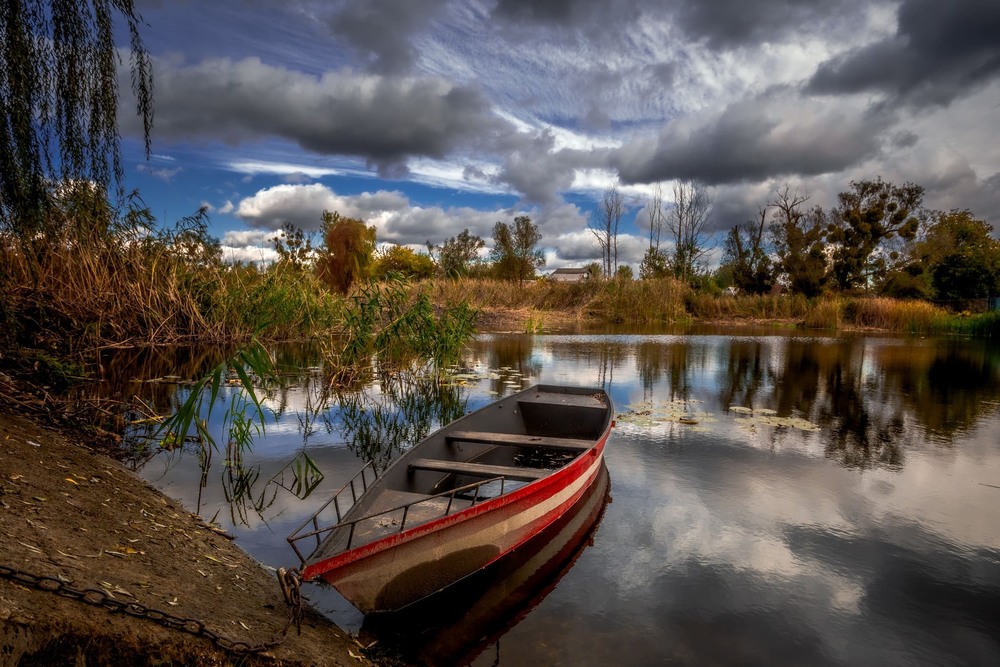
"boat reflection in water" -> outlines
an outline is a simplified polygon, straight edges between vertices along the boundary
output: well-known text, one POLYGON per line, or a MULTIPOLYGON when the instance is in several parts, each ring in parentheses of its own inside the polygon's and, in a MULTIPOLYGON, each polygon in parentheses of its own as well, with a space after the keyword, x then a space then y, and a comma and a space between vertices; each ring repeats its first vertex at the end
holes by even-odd
POLYGON ((610 477, 603 463, 595 481, 572 507, 550 526, 517 549, 490 566, 448 587, 441 592, 395 612, 366 615, 360 634, 364 644, 378 639, 379 652, 420 665, 467 665, 521 620, 549 594, 593 540, 606 506, 610 501, 610 477))

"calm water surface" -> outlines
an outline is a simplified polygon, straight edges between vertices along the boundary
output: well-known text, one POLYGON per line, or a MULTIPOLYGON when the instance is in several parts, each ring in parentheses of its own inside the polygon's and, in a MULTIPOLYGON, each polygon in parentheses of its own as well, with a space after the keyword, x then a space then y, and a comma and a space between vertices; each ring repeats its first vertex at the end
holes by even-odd
MULTIPOLYGON (((1000 665, 1000 346, 979 341, 929 339, 634 335, 493 335, 479 336, 465 357, 463 374, 449 383, 391 380, 345 402, 325 394, 320 375, 301 369, 266 402, 278 416, 242 459, 218 450, 204 476, 196 451, 157 454, 140 466, 141 474, 167 493, 236 534, 238 545, 272 567, 297 564, 284 538, 371 458, 384 464, 433 427, 534 382, 604 386, 615 401, 618 421, 607 449, 611 502, 596 494, 583 518, 547 538, 548 545, 458 600, 448 600, 439 624, 401 618, 372 626, 334 591, 312 587, 308 595, 331 619, 350 631, 396 643, 413 659, 437 664, 512 665, 1000 665)), ((313 362, 308 354, 276 351, 287 367, 303 369, 313 362)), ((224 395, 212 416, 217 429, 229 397, 224 395)))

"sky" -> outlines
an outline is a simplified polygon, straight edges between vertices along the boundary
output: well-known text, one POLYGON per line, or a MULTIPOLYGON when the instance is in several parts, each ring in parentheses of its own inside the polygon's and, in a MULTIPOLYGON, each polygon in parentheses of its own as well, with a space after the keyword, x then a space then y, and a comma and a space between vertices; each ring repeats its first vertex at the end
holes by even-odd
POLYGON ((154 62, 154 117, 151 158, 146 161, 124 54, 119 115, 128 190, 136 189, 158 219, 169 224, 206 206, 227 259, 265 261, 275 256, 269 240, 285 221, 316 231, 325 209, 374 224, 379 241, 423 248, 467 229, 489 241, 494 224, 527 214, 541 231, 548 269, 587 264, 601 255, 589 226, 605 188, 616 184, 628 205, 619 236, 619 263, 638 264, 648 244, 646 201, 653 184, 661 183, 669 207, 675 183, 691 179, 706 188, 712 200, 711 229, 720 234, 749 219, 783 187, 809 197, 808 205, 833 206, 852 180, 874 179, 921 184, 931 210, 967 209, 1000 228, 1000 37, 1000 3, 987 0, 550 0, 212 0, 135 0, 145 24, 141 33, 154 62))

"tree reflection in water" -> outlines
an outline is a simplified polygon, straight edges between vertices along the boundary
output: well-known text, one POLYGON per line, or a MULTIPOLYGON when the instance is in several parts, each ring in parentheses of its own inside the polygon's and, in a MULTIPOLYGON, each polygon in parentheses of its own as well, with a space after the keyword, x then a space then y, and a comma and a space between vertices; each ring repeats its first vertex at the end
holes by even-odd
MULTIPOLYGON (((695 386, 704 388, 709 375, 714 375, 716 396, 698 396, 709 401, 716 400, 723 413, 735 406, 774 409, 779 417, 801 417, 819 426, 825 454, 848 468, 902 467, 907 443, 930 436, 935 442, 949 444, 955 433, 972 427, 982 416, 995 413, 1000 392, 1000 353, 987 341, 935 341, 914 339, 737 337, 727 339, 666 337, 662 340, 644 339, 634 345, 636 369, 647 402, 656 391, 666 400, 690 400, 695 386)), ((770 439, 773 447, 787 435, 787 427, 778 426, 757 434, 770 439)))
POLYGON ((467 399, 462 397, 459 387, 442 382, 432 374, 394 373, 381 376, 376 386, 364 391, 336 396, 338 408, 326 413, 324 417, 330 430, 337 429, 341 431, 349 449, 366 462, 371 462, 379 472, 383 471, 398 454, 427 436, 433 427, 451 422, 465 414, 467 399))

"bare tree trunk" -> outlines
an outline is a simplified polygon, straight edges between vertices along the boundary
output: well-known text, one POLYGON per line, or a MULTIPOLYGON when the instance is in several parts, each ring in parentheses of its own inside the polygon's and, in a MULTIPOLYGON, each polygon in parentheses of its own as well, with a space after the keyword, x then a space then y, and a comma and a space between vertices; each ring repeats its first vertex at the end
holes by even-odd
POLYGON ((708 250, 707 241, 708 229, 711 219, 711 201, 706 191, 699 185, 691 181, 680 181, 673 188, 675 206, 666 218, 667 227, 674 240, 674 275, 683 280, 690 281, 695 275, 702 257, 708 250))
POLYGON ((660 240, 664 218, 662 196, 662 183, 657 183, 653 185, 652 193, 647 200, 646 209, 648 215, 649 233, 649 248, 655 252, 659 252, 660 240))
POLYGON ((601 221, 603 228, 607 230, 608 246, 608 252, 607 263, 609 276, 613 276, 617 273, 618 263, 617 257, 619 225, 624 212, 624 204, 623 197, 617 186, 611 186, 605 191, 600 205, 601 221))

